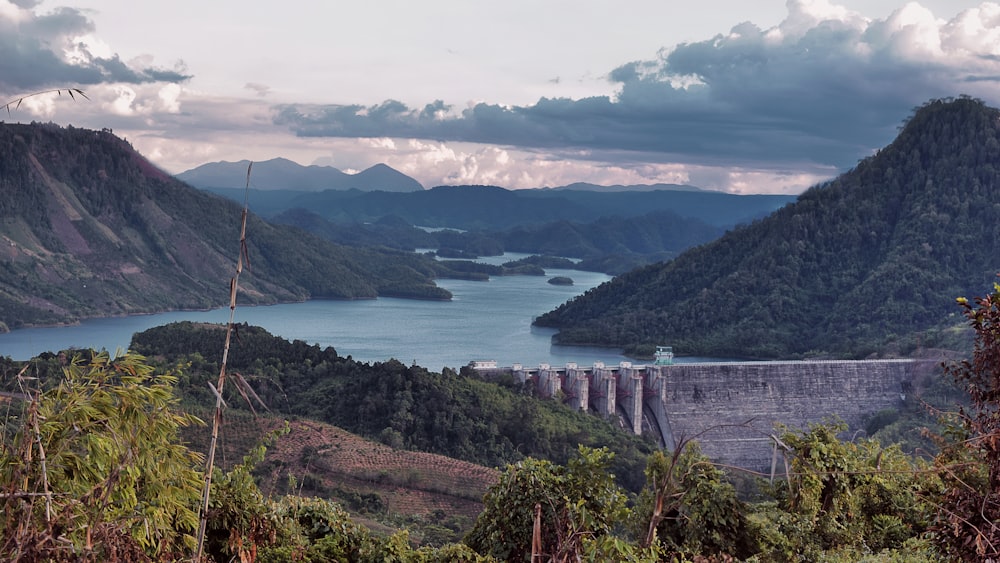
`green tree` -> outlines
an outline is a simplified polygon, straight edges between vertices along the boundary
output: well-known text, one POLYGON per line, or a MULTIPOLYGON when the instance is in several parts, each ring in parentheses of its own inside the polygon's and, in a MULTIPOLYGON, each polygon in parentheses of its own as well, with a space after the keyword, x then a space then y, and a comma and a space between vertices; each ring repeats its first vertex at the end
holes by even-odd
POLYGON ((773 561, 794 561, 819 558, 821 554, 842 553, 847 558, 882 552, 892 555, 901 549, 912 557, 925 557, 926 545, 912 545, 926 530, 932 513, 930 502, 940 489, 935 472, 902 452, 898 446, 883 447, 876 440, 844 441, 836 436, 847 427, 842 424, 815 424, 805 431, 783 433, 781 441, 790 448, 791 472, 787 482, 776 488, 776 503, 760 503, 748 518, 762 555, 773 561))
POLYGON ((738 499, 733 485, 725 480, 725 474, 702 454, 696 442, 686 442, 672 454, 660 451, 651 455, 646 467, 647 485, 639 497, 633 518, 637 534, 644 538, 641 544, 647 547, 660 547, 663 551, 681 556, 710 555, 724 555, 745 557, 751 554, 751 544, 746 521, 747 506, 738 499))
POLYGON ((957 299, 976 335, 972 359, 953 364, 946 370, 966 389, 972 406, 959 412, 964 432, 959 436, 961 440, 944 450, 938 458, 946 488, 933 528, 938 545, 952 557, 966 561, 981 561, 1000 558, 1000 284, 995 283, 993 294, 975 298, 972 304, 965 298, 957 299))
POLYGON ((592 554, 609 548, 602 538, 611 537, 615 525, 623 520, 626 513, 626 497, 608 470, 613 455, 605 449, 591 449, 581 446, 577 455, 564 467, 547 461, 530 458, 508 466, 496 485, 491 488, 484 497, 484 508, 465 542, 478 552, 506 561, 529 561, 533 551, 555 561, 576 560, 587 548, 592 554))
POLYGON ((290 541, 286 537, 279 537, 280 518, 274 509, 273 503, 260 490, 252 473, 255 466, 263 460, 268 446, 281 435, 287 433, 288 426, 270 433, 245 456, 242 461, 225 474, 216 467, 211 486, 210 502, 206 522, 204 553, 213 561, 255 561, 259 549, 290 541))
POLYGON ((3 490, 0 557, 6 560, 75 560, 174 559, 189 552, 194 544, 200 483, 200 457, 179 442, 178 429, 200 421, 176 410, 173 375, 154 375, 142 356, 129 354, 111 360, 107 352, 91 353, 89 360, 78 354, 63 368, 64 379, 53 387, 35 394, 26 401, 20 429, 0 453, 0 486, 3 490))

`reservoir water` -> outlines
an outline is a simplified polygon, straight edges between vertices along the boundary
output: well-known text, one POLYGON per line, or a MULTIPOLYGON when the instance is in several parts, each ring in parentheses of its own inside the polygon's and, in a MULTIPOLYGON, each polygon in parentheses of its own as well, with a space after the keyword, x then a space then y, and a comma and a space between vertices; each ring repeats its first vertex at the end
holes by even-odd
MULTIPOLYGON (((630 359, 614 348, 559 346, 550 343, 555 330, 531 326, 533 318, 610 279, 606 274, 574 270, 546 269, 546 276, 496 276, 485 282, 447 279, 437 280, 438 285, 452 292, 454 298, 448 302, 387 298, 351 301, 320 300, 264 306, 237 305, 235 321, 263 327, 276 336, 335 348, 338 354, 366 362, 385 361, 391 358, 439 372, 443 367, 459 368, 474 360, 496 360, 501 367, 519 363, 529 367, 545 363, 560 367, 571 361, 586 366, 600 360, 611 366, 630 359), (570 286, 548 284, 547 279, 556 276, 570 277, 575 283, 570 286)), ((0 335, 0 355, 25 361, 43 352, 71 349, 126 350, 134 333, 172 322, 185 321, 227 323, 230 310, 226 307, 208 311, 182 311, 124 317, 91 319, 74 326, 21 329, 0 335)), ((477 261, 499 264, 529 255, 510 253, 503 256, 482 258, 477 261)), ((677 363, 717 360, 712 358, 678 357, 677 363)))
MULTIPOLYGON (((407 364, 416 364, 438 372, 444 367, 458 368, 474 360, 496 360, 499 365, 548 363, 560 366, 572 361, 587 366, 598 360, 611 364, 629 360, 616 349, 554 346, 550 340, 555 331, 531 326, 533 318, 611 278, 604 274, 571 270, 546 269, 546 276, 499 276, 484 282, 442 279, 437 284, 453 293, 453 301, 445 302, 387 298, 353 301, 316 300, 298 303, 250 307, 238 304, 234 320, 260 326, 278 336, 336 348, 338 354, 367 362, 395 359, 407 364), (554 285, 546 282, 553 275, 573 278, 573 286, 554 285)), ((69 349, 126 349, 134 332, 180 320, 224 323, 229 321, 229 308, 208 311, 186 311, 117 318, 90 319, 76 326, 23 329, 0 335, 0 355, 26 361, 42 352, 69 349)), ((481 261, 499 264, 525 255, 510 254, 481 261)))

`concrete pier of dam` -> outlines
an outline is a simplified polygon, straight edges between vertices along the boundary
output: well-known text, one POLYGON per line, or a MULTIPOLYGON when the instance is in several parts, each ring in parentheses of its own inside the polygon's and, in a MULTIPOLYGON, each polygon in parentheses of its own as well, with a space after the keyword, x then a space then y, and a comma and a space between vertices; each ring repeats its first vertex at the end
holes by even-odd
POLYGON ((562 400, 573 407, 619 421, 624 428, 637 434, 649 433, 658 438, 662 446, 673 449, 685 439, 698 440, 703 452, 716 462, 758 471, 770 470, 779 424, 791 430, 806 430, 809 424, 839 419, 848 424, 850 434, 858 432, 870 416, 879 410, 904 405, 918 375, 932 372, 940 363, 928 360, 891 359, 854 361, 794 361, 683 363, 663 365, 635 365, 627 361, 612 367, 599 362, 586 367, 571 363, 561 367, 548 365, 499 367, 490 362, 473 362, 472 367, 481 373, 507 374, 535 387, 541 396, 562 400))

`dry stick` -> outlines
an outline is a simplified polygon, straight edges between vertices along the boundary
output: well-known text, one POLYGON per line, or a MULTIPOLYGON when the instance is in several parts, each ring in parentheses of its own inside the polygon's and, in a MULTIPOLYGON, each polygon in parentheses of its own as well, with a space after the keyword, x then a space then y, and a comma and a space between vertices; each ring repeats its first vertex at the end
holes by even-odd
MULTIPOLYGON (((30 364, 26 363, 17 375, 18 384, 25 396, 29 396, 31 401, 28 411, 34 434, 34 439, 39 451, 39 458, 42 474, 43 488, 45 500, 46 514, 46 523, 50 525, 52 517, 52 493, 50 490, 47 473, 47 467, 45 451, 42 442, 42 438, 38 422, 39 390, 33 396, 24 388, 23 384, 25 380, 24 375, 30 364)), ((28 454, 30 463, 30 449, 28 454)))
POLYGON ((196 551, 193 560, 196 563, 201 560, 207 524, 207 517, 213 468, 219 429, 221 425, 223 404, 222 393, 226 378, 226 369, 234 323, 236 300, 239 276, 243 268, 243 257, 247 255, 246 234, 246 227, 248 211, 248 197, 252 162, 248 166, 246 183, 245 200, 241 218, 240 249, 237 261, 235 274, 230 283, 230 317, 227 328, 219 376, 217 385, 213 390, 216 394, 216 405, 209 451, 206 462, 205 481, 203 492, 196 551))
POLYGON ((36 441, 39 452, 39 459, 42 471, 43 488, 45 500, 46 514, 46 523, 51 523, 52 517, 52 494, 50 490, 47 474, 47 466, 45 452, 42 442, 42 438, 38 422, 38 416, 37 411, 32 413, 31 418, 36 441))
POLYGON ((542 511, 542 507, 540 503, 536 503, 534 509, 534 518, 532 538, 532 550, 531 559, 532 563, 540 562, 542 558, 541 520, 542 511))

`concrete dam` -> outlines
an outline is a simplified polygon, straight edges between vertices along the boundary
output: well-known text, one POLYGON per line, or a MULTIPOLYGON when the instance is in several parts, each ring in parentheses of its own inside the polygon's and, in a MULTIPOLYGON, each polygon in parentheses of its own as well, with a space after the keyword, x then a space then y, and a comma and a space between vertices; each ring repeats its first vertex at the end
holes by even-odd
POLYGON ((712 461, 758 471, 770 470, 775 447, 776 423, 794 430, 804 430, 811 424, 838 418, 847 423, 852 434, 862 428, 867 418, 881 409, 903 405, 917 376, 937 369, 938 362, 901 359, 852 361, 787 361, 692 363, 658 362, 652 365, 634 365, 626 361, 611 367, 598 362, 586 368, 571 363, 559 368, 545 364, 530 368, 522 366, 498 367, 492 362, 472 362, 472 367, 481 373, 509 374, 526 384, 534 385, 540 396, 562 400, 572 407, 617 420, 632 433, 657 435, 662 445, 672 450, 684 439, 695 439, 712 461))

